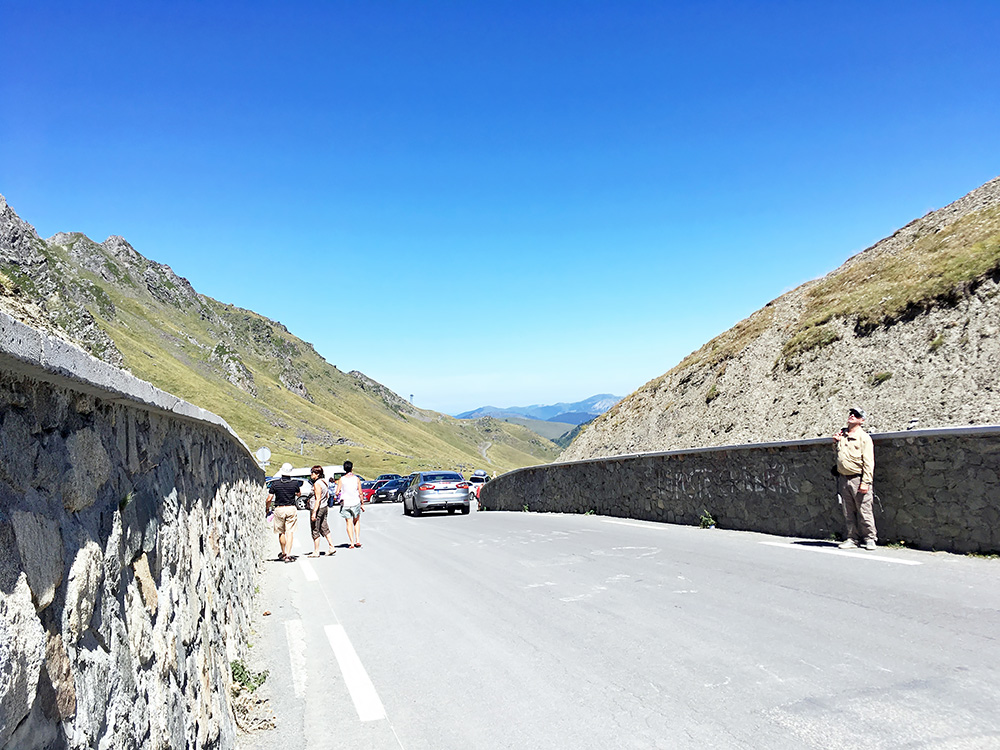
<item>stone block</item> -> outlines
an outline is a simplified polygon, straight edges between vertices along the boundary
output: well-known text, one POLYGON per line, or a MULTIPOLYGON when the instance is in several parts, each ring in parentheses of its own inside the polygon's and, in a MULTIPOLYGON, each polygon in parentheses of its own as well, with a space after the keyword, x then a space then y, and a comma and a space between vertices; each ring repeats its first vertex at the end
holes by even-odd
POLYGON ((66 585, 66 599, 64 608, 62 629, 65 640, 71 648, 76 646, 84 632, 89 626, 94 610, 94 603, 97 599, 104 579, 103 556, 101 549, 95 542, 89 541, 78 550, 71 565, 66 585))
POLYGON ((91 429, 82 429, 69 436, 66 441, 69 465, 69 472, 63 490, 63 501, 67 511, 76 512, 92 506, 97 499, 100 490, 110 477, 112 466, 110 457, 99 436, 91 429))
POLYGON ((29 714, 35 701, 36 691, 46 652, 46 636, 37 615, 26 576, 22 572, 11 592, 0 592, 0 666, 0 725, 0 746, 5 746, 22 720, 29 714))
POLYGON ((133 566, 136 581, 141 593, 142 599, 145 606, 150 615, 155 615, 158 607, 158 592, 149 567, 147 554, 143 553, 137 558, 133 566))
POLYGON ((56 521, 38 513, 16 510, 10 515, 17 547, 28 584, 35 602, 36 609, 40 612, 50 605, 54 599, 56 591, 62 582, 64 571, 64 553, 61 533, 56 521))
POLYGON ((35 461, 39 448, 37 441, 33 435, 33 421, 28 414, 18 409, 5 409, 0 420, 0 434, 3 438, 0 442, 0 477, 15 489, 23 491, 29 486, 35 461))
POLYGON ((48 684, 51 691, 49 698, 49 704, 45 708, 46 715, 58 721, 62 721, 73 716, 76 711, 76 694, 70 659, 60 633, 53 632, 48 634, 46 650, 45 668, 48 678, 48 684))

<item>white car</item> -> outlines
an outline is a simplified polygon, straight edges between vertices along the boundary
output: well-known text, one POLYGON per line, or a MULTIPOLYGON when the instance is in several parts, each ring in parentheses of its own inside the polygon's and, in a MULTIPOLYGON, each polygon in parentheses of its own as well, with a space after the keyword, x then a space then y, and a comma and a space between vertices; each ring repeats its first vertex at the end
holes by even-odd
POLYGON ((473 495, 478 500, 482 486, 490 480, 490 478, 484 470, 475 470, 468 480, 470 486, 469 491, 470 499, 473 495))

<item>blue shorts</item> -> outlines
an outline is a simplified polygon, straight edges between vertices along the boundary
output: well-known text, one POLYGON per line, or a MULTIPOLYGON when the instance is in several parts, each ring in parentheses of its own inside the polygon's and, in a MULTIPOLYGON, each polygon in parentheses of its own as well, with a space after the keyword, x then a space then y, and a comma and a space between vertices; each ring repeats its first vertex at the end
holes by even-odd
POLYGON ((362 511, 360 503, 359 505, 347 506, 342 506, 339 512, 342 517, 346 519, 352 518, 357 519, 360 515, 362 511))

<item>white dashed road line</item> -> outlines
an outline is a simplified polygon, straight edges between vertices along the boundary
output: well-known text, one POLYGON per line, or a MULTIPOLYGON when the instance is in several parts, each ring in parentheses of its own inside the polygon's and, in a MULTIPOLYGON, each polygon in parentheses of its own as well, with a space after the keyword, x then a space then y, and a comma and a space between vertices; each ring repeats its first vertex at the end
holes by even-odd
POLYGON ((843 550, 820 547, 808 546, 799 544, 780 542, 760 542, 765 545, 818 553, 831 554, 843 557, 851 557, 912 566, 921 565, 920 561, 905 560, 877 555, 867 552, 852 552, 843 550))
POLYGON ((296 561, 298 566, 302 571, 307 581, 313 582, 317 582, 319 578, 312 564, 306 560, 301 558, 296 561))
POLYGON ((305 683, 307 666, 305 649, 306 649, 305 631, 301 620, 289 620, 284 623, 285 627, 290 660, 290 672, 293 682, 293 688, 296 696, 302 698, 305 694, 305 683))
POLYGON ((372 682, 360 660, 343 627, 339 625, 327 625, 324 630, 332 647, 359 717, 360 721, 373 721, 387 718, 385 710, 372 682))

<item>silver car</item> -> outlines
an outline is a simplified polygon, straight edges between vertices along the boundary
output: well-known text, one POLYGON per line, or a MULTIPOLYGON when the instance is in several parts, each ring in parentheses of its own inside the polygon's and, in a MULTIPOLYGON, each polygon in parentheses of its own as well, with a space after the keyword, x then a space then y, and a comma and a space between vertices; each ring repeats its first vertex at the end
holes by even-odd
POLYGON ((403 494, 403 511, 405 515, 419 516, 426 510, 446 510, 450 513, 460 510, 464 515, 470 512, 469 490, 470 486, 459 473, 450 471, 425 471, 414 474, 403 494))

